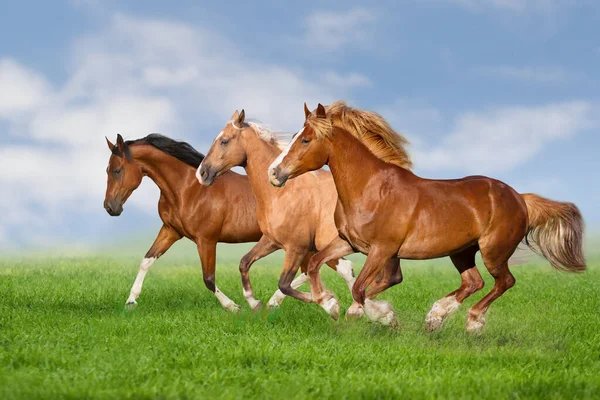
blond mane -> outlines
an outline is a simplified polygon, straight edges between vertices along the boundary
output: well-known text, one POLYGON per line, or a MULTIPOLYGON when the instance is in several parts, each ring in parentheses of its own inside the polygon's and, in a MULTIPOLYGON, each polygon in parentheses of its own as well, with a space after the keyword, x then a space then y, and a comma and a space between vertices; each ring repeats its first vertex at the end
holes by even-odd
POLYGON ((342 101, 338 101, 326 107, 327 119, 315 117, 316 111, 308 118, 308 123, 313 129, 318 138, 328 137, 332 134, 332 127, 343 128, 359 140, 379 159, 409 170, 413 164, 405 147, 409 141, 394 130, 384 118, 377 113, 351 108, 342 101))
POLYGON ((254 131, 260 139, 268 143, 273 145, 282 151, 287 145, 287 141, 283 138, 284 134, 280 132, 275 131, 263 124, 255 121, 246 122, 247 125, 254 130, 254 131))

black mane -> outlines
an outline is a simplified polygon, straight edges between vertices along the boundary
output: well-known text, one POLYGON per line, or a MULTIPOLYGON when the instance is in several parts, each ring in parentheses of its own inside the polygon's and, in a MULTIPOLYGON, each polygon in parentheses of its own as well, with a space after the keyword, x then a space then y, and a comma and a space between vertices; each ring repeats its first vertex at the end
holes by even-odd
POLYGON ((162 151, 195 168, 198 168, 205 156, 196 150, 189 144, 185 142, 180 142, 159 134, 154 133, 143 138, 132 141, 127 141, 125 145, 132 145, 141 143, 148 144, 162 151))

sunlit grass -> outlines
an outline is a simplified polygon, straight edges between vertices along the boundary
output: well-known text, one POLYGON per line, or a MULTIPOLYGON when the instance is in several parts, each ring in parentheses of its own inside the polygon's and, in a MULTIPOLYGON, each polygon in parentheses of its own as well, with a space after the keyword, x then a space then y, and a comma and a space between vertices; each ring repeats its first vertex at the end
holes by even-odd
MULTIPOLYGON (((139 259, 125 256, 118 258, 42 258, 0 261, 0 398, 151 398, 199 397, 214 398, 376 398, 402 397, 409 398, 590 398, 600 396, 600 269, 595 261, 584 275, 570 275, 554 271, 545 264, 513 267, 517 285, 491 306, 486 333, 474 337, 464 332, 466 310, 494 285, 487 273, 481 268, 487 287, 468 301, 438 334, 427 334, 423 328, 424 317, 433 302, 458 286, 460 277, 450 265, 424 262, 405 265, 405 281, 380 296, 393 302, 402 328, 394 330, 363 321, 334 323, 319 307, 287 298, 279 311, 253 314, 243 300, 235 252, 222 257, 216 274, 219 287, 245 309, 237 316, 223 311, 214 297, 203 285, 198 261, 189 257, 159 260, 148 275, 137 310, 125 313, 123 306, 136 273, 139 259)), ((257 296, 265 302, 276 288, 280 258, 276 256, 254 266, 251 273, 257 296)), ((324 267, 323 279, 338 295, 344 308, 350 305, 350 297, 343 281, 324 267)))

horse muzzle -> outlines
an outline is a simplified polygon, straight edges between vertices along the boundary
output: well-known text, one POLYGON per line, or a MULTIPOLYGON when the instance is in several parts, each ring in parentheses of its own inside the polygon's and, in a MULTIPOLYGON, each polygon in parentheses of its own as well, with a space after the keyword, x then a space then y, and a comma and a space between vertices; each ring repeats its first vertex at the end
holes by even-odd
POLYGON ((289 178, 290 177, 289 173, 282 172, 279 167, 271 168, 268 170, 269 181, 273 186, 278 187, 283 187, 289 178))
POLYGON ((120 216, 123 211, 123 205, 121 201, 114 199, 110 199, 112 200, 105 200, 104 205, 104 207, 108 214, 112 216, 120 216))
POLYGON ((216 177, 216 172, 208 166, 204 165, 201 165, 199 169, 198 169, 196 173, 196 177, 200 184, 204 186, 210 186, 213 184, 216 177))

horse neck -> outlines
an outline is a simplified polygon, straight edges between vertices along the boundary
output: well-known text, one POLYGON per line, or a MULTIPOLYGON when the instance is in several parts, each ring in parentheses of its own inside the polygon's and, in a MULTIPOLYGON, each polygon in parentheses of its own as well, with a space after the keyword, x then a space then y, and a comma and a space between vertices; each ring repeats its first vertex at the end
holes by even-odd
POLYGON ((269 165, 274 161, 281 152, 279 148, 261 139, 252 131, 245 139, 246 147, 246 164, 245 169, 257 201, 259 205, 264 204, 274 197, 281 193, 281 190, 274 187, 268 182, 267 173, 269 165))
POLYGON ((356 138, 344 130, 338 129, 334 129, 333 135, 329 140, 331 144, 331 148, 328 163, 331 172, 335 183, 339 198, 344 206, 347 207, 353 206, 350 202, 361 198, 363 191, 369 184, 371 179, 376 176, 378 172, 385 168, 389 165, 371 153, 367 147, 356 138))
POLYGON ((144 176, 148 176, 159 188, 162 196, 166 198, 169 203, 176 204, 178 197, 176 194, 184 188, 189 187, 188 182, 194 181, 194 169, 183 162, 161 151, 150 145, 139 145, 131 146, 132 157, 139 165, 144 176))

